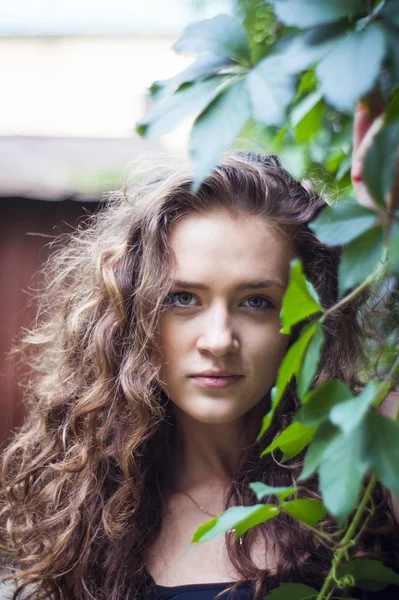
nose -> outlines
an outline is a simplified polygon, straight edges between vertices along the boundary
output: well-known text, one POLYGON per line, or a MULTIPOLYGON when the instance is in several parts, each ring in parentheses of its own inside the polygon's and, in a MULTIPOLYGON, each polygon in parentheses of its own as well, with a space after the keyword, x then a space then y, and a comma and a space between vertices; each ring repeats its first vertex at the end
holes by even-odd
POLYGON ((220 306, 209 312, 204 317, 202 324, 202 329, 197 342, 197 349, 202 352, 208 352, 218 358, 230 353, 236 353, 239 349, 239 341, 233 330, 231 319, 227 309, 220 306))

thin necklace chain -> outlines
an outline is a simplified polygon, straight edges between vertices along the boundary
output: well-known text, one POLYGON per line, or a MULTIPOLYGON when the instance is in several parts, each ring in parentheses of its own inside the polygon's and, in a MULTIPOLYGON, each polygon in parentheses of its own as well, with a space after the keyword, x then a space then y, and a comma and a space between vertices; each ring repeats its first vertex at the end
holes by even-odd
POLYGON ((197 507, 200 510, 204 513, 211 517, 215 518, 217 515, 211 512, 197 502, 191 495, 186 492, 181 491, 180 493, 188 497, 197 507))
MULTIPOLYGON (((178 493, 180 493, 188 497, 195 505, 200 511, 211 517, 215 518, 217 515, 208 510, 197 502, 189 493, 182 491, 178 493)), ((233 533, 236 534, 236 532, 235 528, 229 529, 229 533, 233 533)), ((243 544, 243 540, 240 536, 239 541, 240 546, 244 545, 243 544)))

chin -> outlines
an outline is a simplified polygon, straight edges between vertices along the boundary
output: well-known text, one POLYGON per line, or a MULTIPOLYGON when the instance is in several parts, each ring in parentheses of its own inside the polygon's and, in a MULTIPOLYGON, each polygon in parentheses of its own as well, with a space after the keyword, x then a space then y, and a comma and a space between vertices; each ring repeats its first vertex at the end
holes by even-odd
POLYGON ((193 419, 201 423, 219 425, 231 423, 243 417, 247 410, 242 411, 242 407, 227 406, 223 406, 221 400, 216 400, 214 406, 197 406, 194 411, 192 405, 186 408, 180 407, 182 411, 193 419))
POLYGON ((243 415, 236 416, 238 415, 230 416, 232 415, 211 415, 207 414, 205 415, 192 415, 190 416, 198 422, 206 424, 221 425, 225 425, 235 421, 243 415))

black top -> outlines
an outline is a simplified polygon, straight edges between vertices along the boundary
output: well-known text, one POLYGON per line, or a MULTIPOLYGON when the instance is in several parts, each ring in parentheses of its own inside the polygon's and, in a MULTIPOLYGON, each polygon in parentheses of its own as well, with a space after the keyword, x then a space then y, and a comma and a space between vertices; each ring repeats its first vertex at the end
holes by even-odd
MULTIPOLYGON (((153 579, 148 573, 149 582, 151 583, 149 593, 145 595, 146 600, 213 600, 222 591, 232 586, 233 582, 215 583, 207 583, 191 584, 175 586, 163 586, 155 584, 153 579)), ((363 591, 358 589, 351 590, 351 598, 362 600, 399 600, 399 586, 390 585, 379 592, 372 593, 363 591)), ((253 600, 254 594, 254 589, 251 582, 239 584, 238 589, 223 596, 219 600, 253 600)), ((274 590, 279 584, 271 586, 274 590)))
MULTIPOLYGON (((232 585, 231 583, 206 583, 204 584, 194 584, 175 586, 171 587, 156 585, 154 591, 153 600, 169 600, 173 599, 180 600, 213 600, 222 590, 226 589, 232 585)), ((222 597, 220 600, 252 600, 253 596, 252 591, 252 587, 250 583, 241 584, 239 589, 234 592, 231 592, 222 597)))

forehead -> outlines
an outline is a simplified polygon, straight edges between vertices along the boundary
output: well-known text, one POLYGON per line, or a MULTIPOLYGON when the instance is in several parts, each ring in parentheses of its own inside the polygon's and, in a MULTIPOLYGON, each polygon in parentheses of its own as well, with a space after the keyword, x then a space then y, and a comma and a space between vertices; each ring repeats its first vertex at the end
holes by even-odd
POLYGON ((285 286, 288 278, 290 260, 294 257, 294 252, 290 243, 274 225, 262 218, 244 213, 236 214, 223 209, 203 214, 191 214, 184 217, 172 228, 170 239, 173 260, 172 267, 172 274, 175 278, 200 281, 203 279, 219 281, 226 279, 261 278, 278 278, 285 286))

